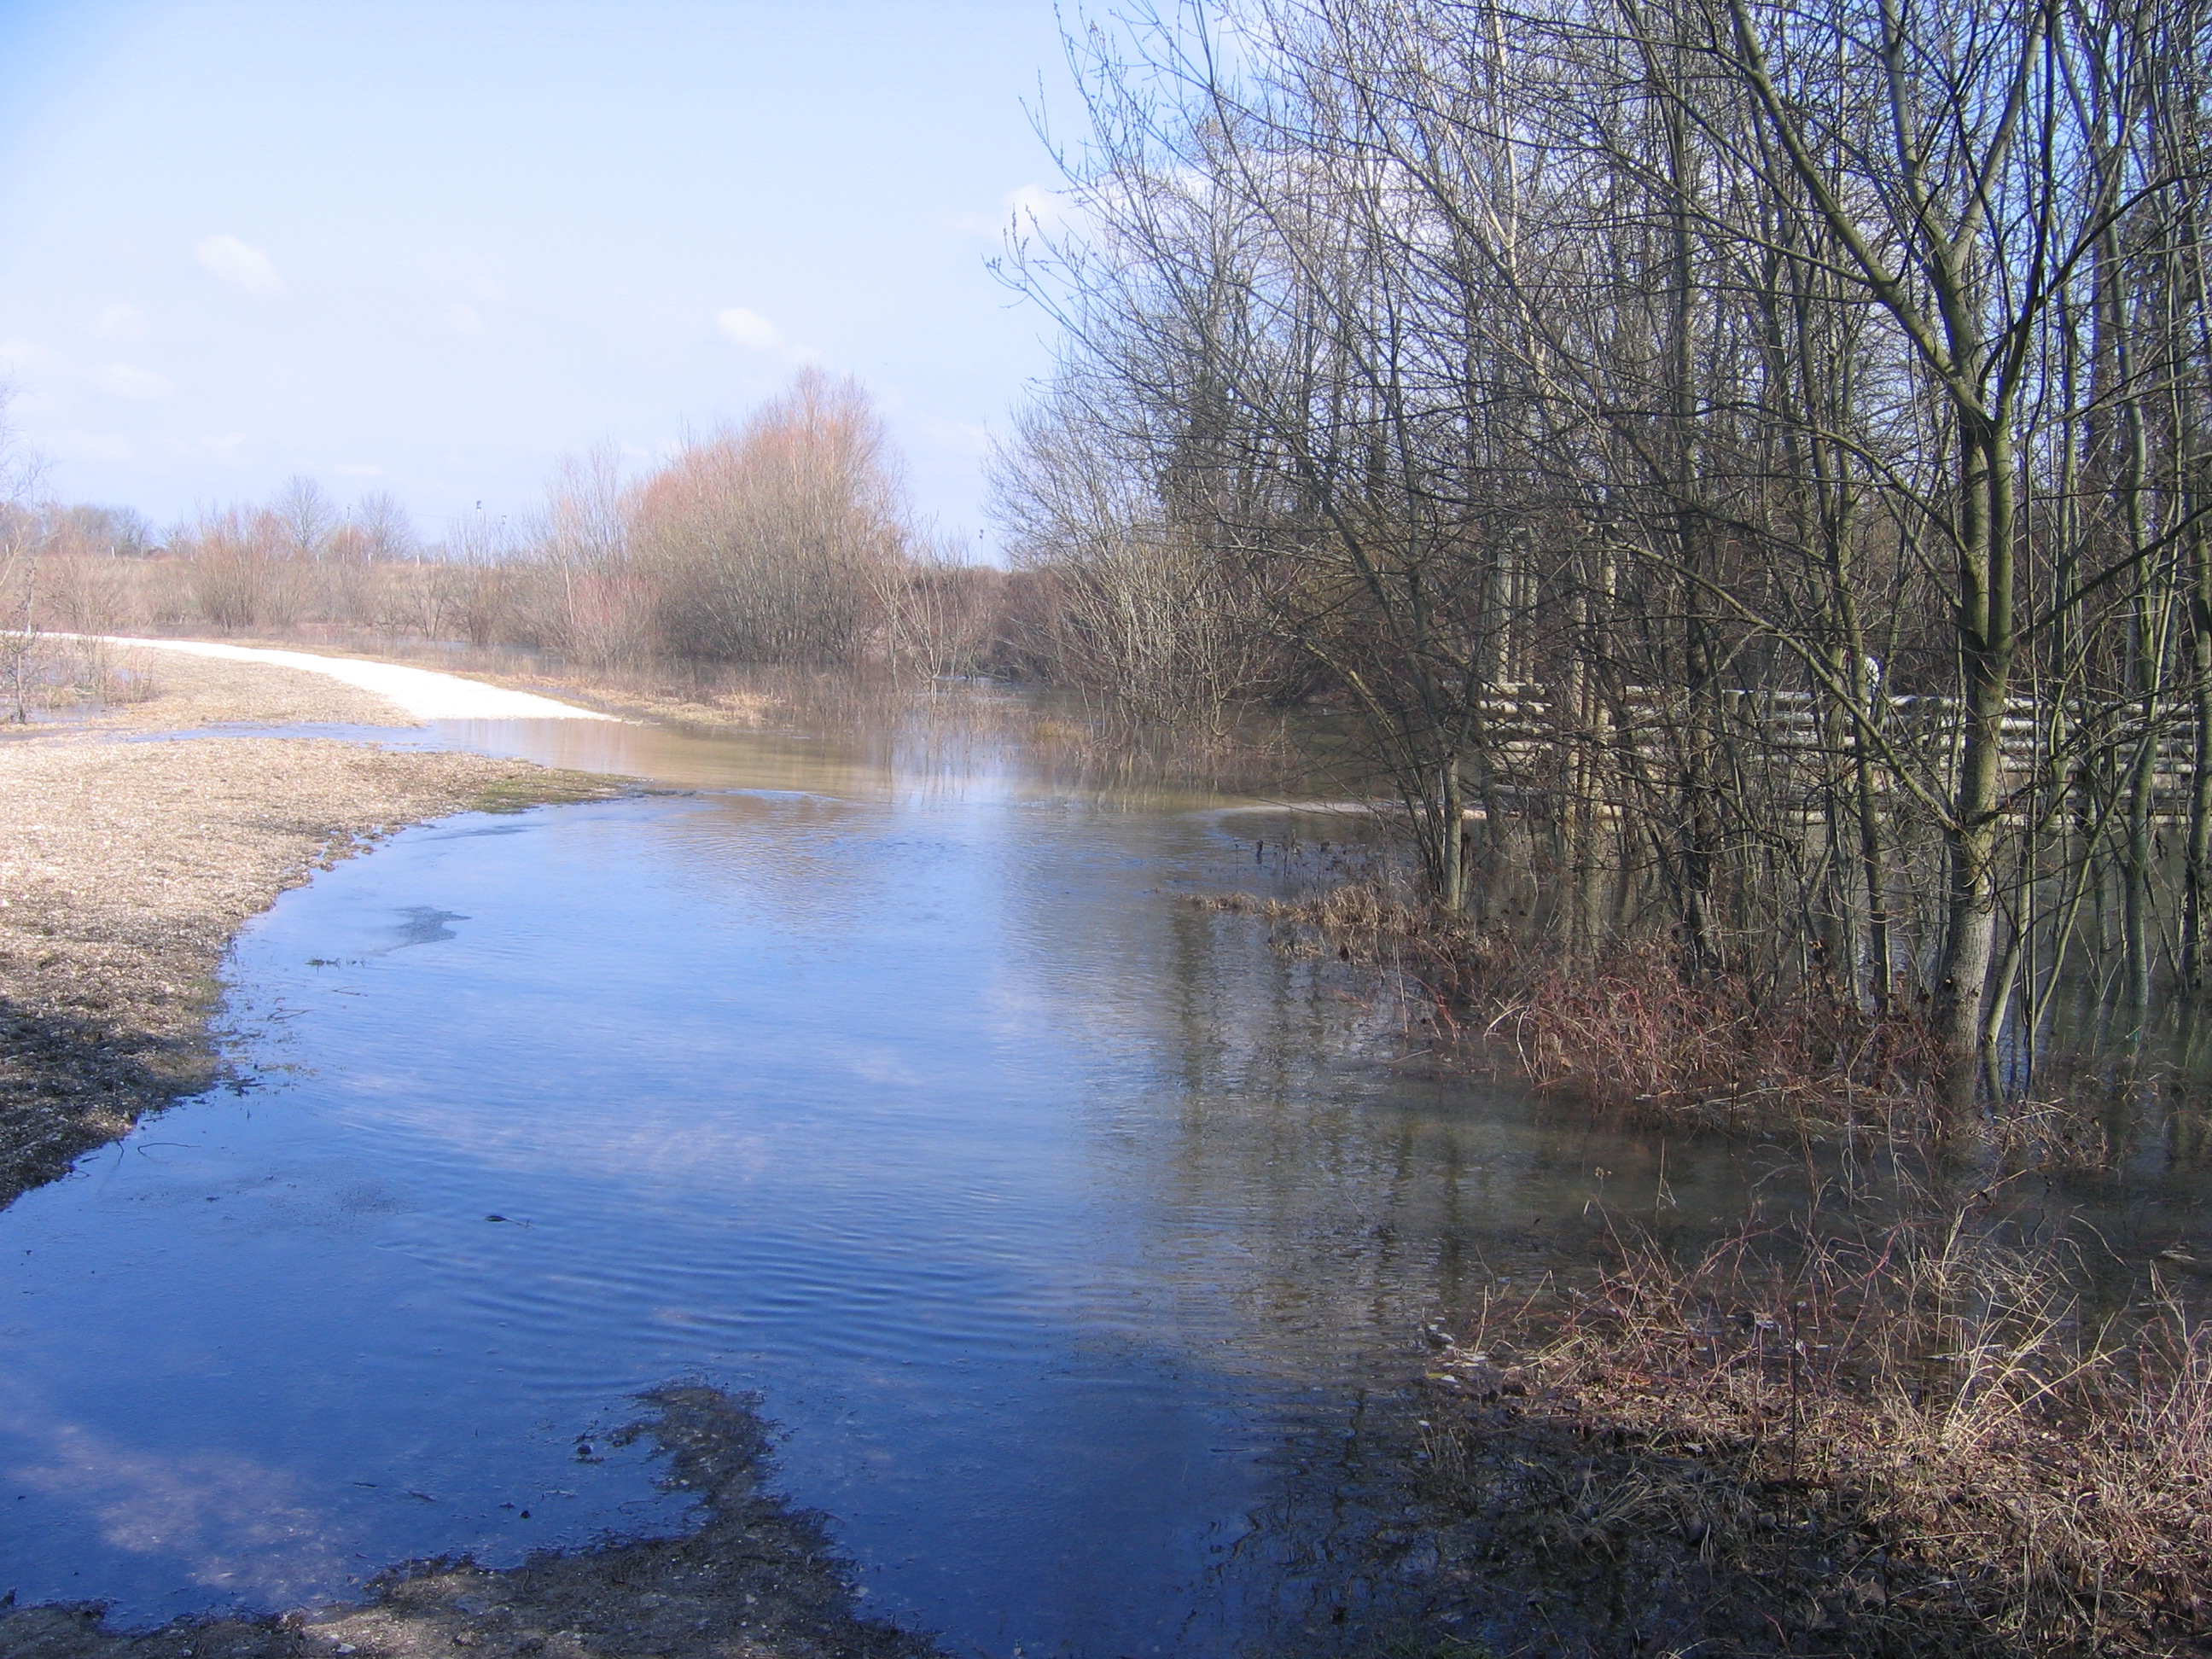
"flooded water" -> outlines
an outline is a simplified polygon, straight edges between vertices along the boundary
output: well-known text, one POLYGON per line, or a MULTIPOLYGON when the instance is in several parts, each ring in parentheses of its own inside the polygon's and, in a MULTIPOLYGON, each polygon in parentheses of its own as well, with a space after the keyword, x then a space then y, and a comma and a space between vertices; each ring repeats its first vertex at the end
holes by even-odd
POLYGON ((987 1655, 1237 1654, 1328 1622, 1327 1541, 1344 1528, 1360 1401, 1417 1364, 1419 1326, 1491 1285, 1587 1264, 1593 1200, 1732 1216, 1763 1170, 1757 1148, 1662 1167, 1661 1145, 1545 1117, 1508 1091, 1425 1076, 1420 1028, 1328 965, 1287 960, 1252 917, 1200 910, 1187 896, 1273 880, 1262 843, 1343 834, 1330 820, 1196 791, 1101 791, 1058 777, 1011 703, 979 696, 871 731, 686 737, 650 727, 557 723, 437 730, 431 739, 647 777, 689 793, 424 826, 287 896, 237 943, 224 1021, 238 1084, 183 1104, 0 1215, 0 1595, 111 1601, 116 1623, 339 1599, 387 1564, 465 1551, 494 1565, 606 1534, 683 1525, 641 1450, 608 1445, 638 1391, 680 1378, 756 1394, 782 1431, 781 1487, 831 1517, 875 1611, 987 1655))

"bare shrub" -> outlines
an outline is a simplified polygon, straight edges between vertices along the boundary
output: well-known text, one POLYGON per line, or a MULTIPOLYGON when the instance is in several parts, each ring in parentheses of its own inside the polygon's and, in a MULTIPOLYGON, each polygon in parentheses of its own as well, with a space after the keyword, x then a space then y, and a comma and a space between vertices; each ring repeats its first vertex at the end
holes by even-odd
POLYGON ((128 632, 142 624, 143 611, 135 563, 86 545, 73 537, 50 538, 39 557, 42 605, 50 626, 77 635, 128 632))
POLYGON ((449 539, 441 559, 416 568, 416 580, 434 585, 439 591, 438 610, 445 628, 475 645, 488 645, 511 638, 511 629, 522 615, 520 595, 526 577, 515 551, 495 526, 465 523, 449 539))
POLYGON ((1618 1264, 1588 1291, 1491 1304, 1476 1335, 1446 1350, 1432 1375, 1424 1485, 1474 1576, 1498 1576, 1516 1550, 1534 1550, 1589 1589, 1589 1607, 1626 1607, 1649 1640, 1723 1654, 1839 1650, 1866 1655, 2173 1654, 2212 1628, 2202 1589, 2212 1578, 2212 1528, 2205 1524, 2212 1416, 2212 1340, 2172 1297, 2157 1297, 2127 1324, 2098 1316, 2092 1274, 2064 1248, 2026 1249, 1973 1218, 1978 1203, 1858 1237, 1750 1229, 1682 1265, 1647 1243, 1617 1238, 1618 1264))
POLYGON ((312 591, 309 568, 288 543, 286 527, 278 515, 269 511, 234 507, 207 514, 171 544, 189 563, 191 595, 201 621, 228 632, 293 626, 306 612, 312 591))
MULTIPOLYGON (((313 478, 293 477, 265 504, 210 509, 155 549, 143 520, 112 508, 15 508, 24 546, 39 553, 52 617, 75 631, 209 628, 227 633, 370 629, 387 635, 554 648, 580 668, 627 678, 659 673, 654 664, 876 666, 925 677, 983 672, 1000 657, 1002 573, 962 564, 911 529, 894 455, 860 386, 810 371, 743 423, 694 443, 632 487, 621 477, 620 452, 607 443, 562 461, 541 517, 510 538, 504 520, 464 519, 441 544, 425 547, 396 500, 374 494, 344 514, 313 478)), ((8 578, 16 587, 33 578, 27 563, 8 578)))
POLYGON ((894 671, 929 678, 986 672, 997 647, 1005 574, 991 568, 962 563, 941 552, 928 551, 888 567, 882 575, 883 656, 894 671))
POLYGON ((654 599, 631 553, 631 527, 623 501, 619 451, 604 443, 583 453, 563 457, 550 489, 535 550, 539 630, 573 661, 599 671, 634 667, 651 658, 654 645, 654 599))
POLYGON ((994 507, 1018 571, 1028 578, 1011 613, 1012 652, 1034 677, 1115 705, 1131 717, 1163 726, 1220 726, 1232 707, 1279 699, 1301 684, 1294 663, 1243 570, 1221 557, 1189 524, 1166 513, 1145 483, 1145 462, 1086 400, 1084 383, 1065 379, 1046 398, 1017 414, 1014 440, 994 458, 994 507))
POLYGON ((837 664, 856 661, 880 629, 886 578, 902 556, 906 538, 896 484, 882 428, 859 386, 810 371, 739 428, 695 443, 635 490, 629 508, 636 557, 652 585, 654 620, 660 643, 675 655, 710 660, 837 664))

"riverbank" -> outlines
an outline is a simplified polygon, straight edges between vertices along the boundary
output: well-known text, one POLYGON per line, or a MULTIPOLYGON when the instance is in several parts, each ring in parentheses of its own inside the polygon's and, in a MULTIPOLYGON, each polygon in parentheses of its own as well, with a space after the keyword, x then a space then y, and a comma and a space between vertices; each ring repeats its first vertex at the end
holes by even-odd
POLYGON ((386 699, 315 673, 255 663, 215 661, 164 652, 132 665, 138 699, 0 738, 0 787, 9 808, 0 825, 0 1205, 61 1173, 82 1152, 125 1133, 146 1112, 210 1084, 216 1073, 205 1027, 218 994, 215 974, 232 934, 283 891, 403 825, 455 812, 606 797, 627 787, 623 782, 466 754, 391 750, 327 739, 125 740, 217 726, 341 725, 402 730, 413 722, 386 699))
POLYGON ((2174 1656, 2212 1647, 2212 1338, 2157 1274, 2128 1306, 2096 1297, 2077 1258, 2060 1243, 2012 1237, 1961 1211, 1883 1227, 1754 1226, 1683 1262, 1624 1235, 1612 1270, 1592 1289, 1498 1300, 1441 1348, 1409 1408, 1420 1417, 1410 1472, 1441 1577, 1457 1583, 1455 1628, 1486 1630, 1492 1653, 1846 1654, 1906 1659, 2002 1659, 2002 1656, 2174 1656))
MULTIPOLYGON (((1395 894, 1382 879, 1363 874, 1291 900, 1235 893, 1197 896, 1200 908, 1252 914, 1267 924, 1276 949, 1293 957, 1329 956, 1397 986, 1413 1018, 1432 1031, 1437 1057, 1460 1070, 1506 1072, 1531 1090, 1665 1130, 1842 1134, 1875 1131, 1931 1145, 1955 1130, 1936 1100, 1934 1038, 1917 1012, 1874 1018, 1820 981, 1765 992, 1736 975, 1690 976, 1666 940, 1625 941, 1584 957, 1529 945, 1506 929, 1486 931, 1395 894)), ((2071 1127, 2046 1107, 2033 1117, 2039 1135, 2064 1137, 2071 1127)))
MULTIPOLYGON (((1273 852, 1280 825, 1186 810, 1007 811, 947 836, 936 799, 915 803, 823 742, 814 772, 776 769, 775 795, 551 817, 528 838, 411 836, 356 875, 471 914, 451 951, 301 966, 349 923, 353 875, 295 897, 241 960, 242 981, 313 1011, 282 1029, 288 1082, 232 1116, 186 1170, 131 1156, 19 1212, 26 1225, 64 1219, 11 1279, 9 1333, 40 1410, 15 1432, 40 1463, 64 1436, 104 1433, 123 1469, 104 1484, 78 1457, 4 1490, 41 1599, 131 1597, 118 1619, 166 1617, 244 1553, 260 1560, 329 1540, 355 1563, 277 1587, 235 1583, 236 1606, 298 1608, 356 1593, 357 1574, 436 1550, 474 1548, 502 1568, 531 1535, 487 1512, 535 1507, 538 1535, 583 1542, 641 1510, 571 1511, 603 1440, 572 1395, 541 1409, 539 1379, 739 1377, 781 1401, 812 1501, 853 1524, 873 1584, 965 1651, 1004 1650, 989 1632, 1079 1632, 1066 1639, 1102 1653, 1174 1645, 1119 1633, 1083 1638, 1088 1602, 1152 1598, 1194 1619, 1196 1579, 1158 1571, 1130 1537, 1245 1536, 1239 1516, 1262 1516, 1243 1560, 1316 1548, 1279 1639, 1246 1646, 1285 1654, 1416 1659, 1628 1652, 2067 1651, 2057 1642, 2007 1646, 2006 1584, 2043 1582, 2079 1468, 2048 1449, 2132 1385, 2124 1358, 2031 1437, 1986 1386, 2037 1332, 1984 1322, 1960 1338, 1874 1272, 1906 1257, 1863 1250, 1807 1293, 1781 1275, 1712 1273, 1625 1251, 1610 1278, 1589 1267, 1590 1217, 1619 1205, 1693 1261, 1746 1187, 1778 1212, 1801 1193, 1784 1145, 1717 1169, 1717 1140, 1610 1134, 1576 1111, 1431 1081, 1437 1042, 1339 953, 1286 974, 1242 916, 1194 916, 1163 872, 1228 880, 1273 852), (979 1242, 1022 1278, 1086 1284, 1093 1259, 1121 1260, 1139 1206, 1100 1194, 1175 1193, 1176 1212, 1144 1254, 1170 1271, 1136 1279, 1172 1322, 1121 1370, 1096 1365, 1070 1387, 1060 1333, 1096 1329, 1093 1303, 1015 1309, 971 1269, 979 1242), (328 1444, 318 1493, 283 1540, 228 1522, 189 1556, 143 1468, 217 1486, 264 1448, 328 1444), (1218 1461, 1250 1455, 1272 1469, 1258 1503, 1174 1468, 1152 1485, 1148 1453, 1176 1419, 1088 1379, 1155 1386, 1149 1358, 1201 1328, 1232 1339, 1175 1401, 1218 1461), (346 1126, 333 1146, 410 1206, 351 1208, 342 1236, 295 1232, 293 1199, 245 1201, 313 1118, 346 1126), (1109 1008, 1116 1053, 1173 1057, 1101 1073, 1089 1046, 1048 1068, 1058 1032, 1109 1008), (1054 1103, 1103 1097, 1118 1127, 1110 1163, 1086 1113, 1064 1139, 1054 1103), (934 1600, 898 1575, 920 1554, 957 1564, 964 1578, 934 1600), (2026 1492, 2025 1528, 1977 1541, 1984 1505, 2026 1492), (1966 1575, 1993 1611, 1946 1625, 1947 1583, 1966 1575), (1835 1394, 1887 1351, 1899 1363, 1870 1395, 1835 1394), (1408 1599, 1443 1603, 1435 1624, 1384 1627, 1408 1599), (1437 1332, 1425 1387, 1407 1340, 1429 1318, 1437 1332), (848 1010, 866 1010, 868 1072, 853 1073, 848 1010), (1026 1017, 994 999, 1010 975, 1037 991, 1026 1017), (1273 1379, 1322 1380, 1279 1418, 1273 1379), (383 1492, 422 1524, 377 1533, 383 1492), (1547 1292, 1526 1309, 1495 1307, 1506 1282, 1547 1292), (1356 1415, 1337 1418, 1334 1379, 1356 1376, 1356 1415), (866 1468, 866 1485, 823 1482, 821 1469, 866 1468), (1358 1046, 1419 1073, 1403 1087, 1358 1046)), ((489 1648, 513 1652, 866 1650, 783 1617, 820 1555, 769 1516, 684 1540, 547 1556, 507 1571, 444 1562, 358 1589, 366 1605, 126 1639, 144 1659, 489 1648)), ((2068 1582, 2102 1601, 2092 1631, 2108 1651, 2124 1602, 2185 1620, 2131 1558, 2068 1582)), ((2007 1386, 2037 1387, 2105 1346, 2100 1314, 2002 1373, 2007 1386)), ((2124 1551, 2154 1535, 2187 1571, 2193 1494, 2109 1536, 2124 1551)), ((0 1638, 99 1647, 113 1633, 50 1607, 0 1638)), ((2166 1250, 2186 1221, 2106 1229, 2130 1259, 2166 1250)), ((1952 1309, 1987 1306, 2009 1281, 1953 1274, 1952 1309)))
MULTIPOLYGON (((232 935, 283 891, 407 824, 465 811, 503 811, 628 793, 629 781, 460 753, 379 748, 370 740, 198 736, 204 727, 342 726, 404 734, 409 712, 369 690, 304 669, 152 650, 120 653, 115 680, 133 696, 0 739, 0 788, 12 808, 0 828, 0 1205, 65 1172, 76 1158, 218 1076, 207 1026, 221 991, 216 974, 232 935)), ((650 1440, 668 1460, 663 1484, 697 1497, 697 1525, 677 1538, 611 1540, 587 1549, 542 1553, 504 1571, 455 1559, 401 1564, 368 1584, 361 1604, 241 1617, 185 1619, 136 1633, 106 1628, 99 1605, 0 1606, 0 1659, 316 1659, 338 1656, 696 1656, 697 1659, 920 1659, 928 1643, 859 1615, 847 1565, 833 1550, 822 1517, 793 1510, 766 1491, 769 1432, 747 1402, 696 1387, 649 1395, 650 1414, 617 1437, 650 1440)))

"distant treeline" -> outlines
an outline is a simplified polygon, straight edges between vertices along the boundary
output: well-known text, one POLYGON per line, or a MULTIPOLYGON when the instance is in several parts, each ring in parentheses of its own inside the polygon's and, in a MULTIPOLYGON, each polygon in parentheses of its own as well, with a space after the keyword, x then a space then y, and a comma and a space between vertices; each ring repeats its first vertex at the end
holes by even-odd
POLYGON ((2163 984, 2212 981, 2212 9, 2203 0, 1997 0, 1951 7, 1826 0, 1241 0, 1082 37, 1089 127, 1071 156, 1067 218, 1017 243, 1010 270, 1066 325, 1061 368, 1000 463, 1004 509, 1019 564, 1057 585, 1055 671, 1159 709, 1316 696, 1341 708, 1402 798, 1434 897, 1446 911, 1515 915, 1571 950, 1671 936, 1687 973, 1830 981, 1871 1011, 1926 1006, 1958 1096, 2007 1030, 2035 1038, 2064 987, 2098 982, 2141 1012, 2163 984))
POLYGON ((6 627, 98 634, 149 629, 281 633, 305 627, 548 648, 588 669, 625 669, 671 661, 878 666, 934 674, 982 672, 996 659, 1002 573, 951 562, 913 520, 880 422, 857 383, 809 372, 744 422, 690 442, 635 480, 623 478, 618 452, 605 447, 563 462, 540 514, 526 521, 471 520, 429 544, 392 495, 371 495, 343 511, 314 480, 295 477, 266 504, 222 507, 161 536, 136 512, 90 507, 1 507, 15 561, 6 627))

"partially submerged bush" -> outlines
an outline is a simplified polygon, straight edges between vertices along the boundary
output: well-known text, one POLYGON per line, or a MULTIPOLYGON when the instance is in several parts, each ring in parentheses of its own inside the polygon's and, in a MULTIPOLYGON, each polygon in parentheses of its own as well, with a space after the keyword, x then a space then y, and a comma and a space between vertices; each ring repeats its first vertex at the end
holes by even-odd
POLYGON ((124 649, 101 638, 0 631, 0 721, 23 723, 38 715, 70 708, 148 702, 156 693, 155 681, 142 654, 124 649))
POLYGON ((1817 976, 1784 987, 1761 987, 1744 975, 1687 969, 1680 952, 1663 941, 1623 941, 1584 956, 1500 928, 1478 929, 1464 919, 1399 896, 1382 880, 1348 881, 1309 900, 1213 899, 1207 903, 1255 910, 1277 927, 1284 943, 1397 972, 1446 1036, 1508 1044, 1527 1080, 1537 1088, 1670 1123, 1741 1126, 1767 1123, 1925 1127, 1934 1121, 1936 1053, 1925 1021, 1909 1012, 1873 1017, 1845 991, 1817 976))

